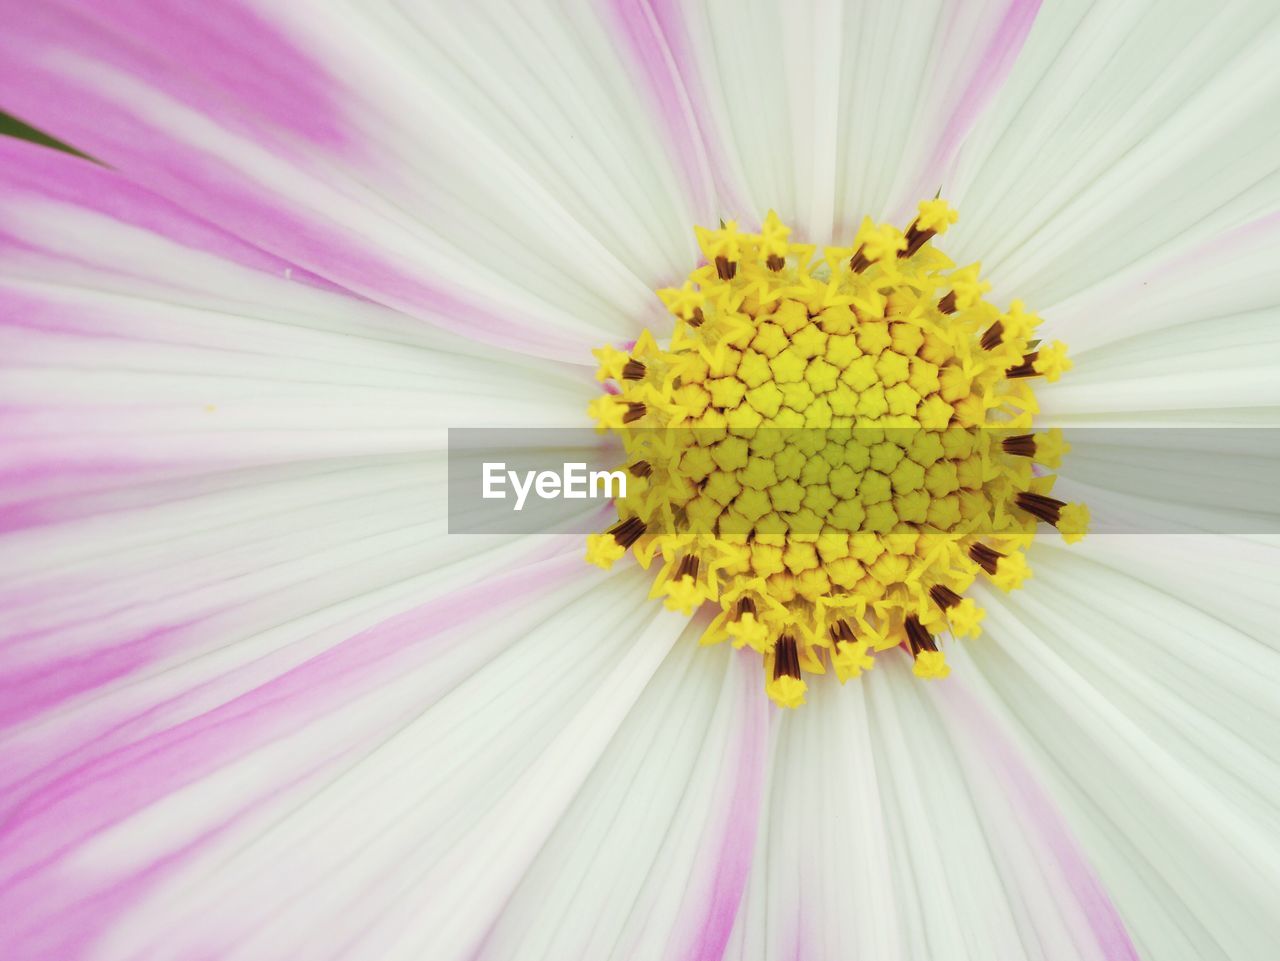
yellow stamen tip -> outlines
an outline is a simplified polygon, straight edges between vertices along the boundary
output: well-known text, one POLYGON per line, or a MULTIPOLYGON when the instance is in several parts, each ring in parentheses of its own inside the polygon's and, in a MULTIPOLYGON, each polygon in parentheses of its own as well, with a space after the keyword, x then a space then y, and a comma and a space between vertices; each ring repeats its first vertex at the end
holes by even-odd
POLYGON ((1038 351, 1038 355, 1034 363, 1034 370, 1044 376, 1049 383, 1057 381, 1062 374, 1072 369, 1073 363, 1067 357, 1067 346, 1059 341, 1055 341, 1048 347, 1041 347, 1038 351))
POLYGON ((981 608, 970 598, 964 598, 960 603, 948 611, 948 621, 953 634, 957 637, 977 638, 982 634, 980 623, 985 616, 985 611, 981 608))
POLYGON ((839 680, 843 683, 850 679, 857 677, 874 666, 874 658, 870 652, 870 643, 865 642, 848 642, 838 645, 838 649, 832 656, 832 662, 839 680))
POLYGON ((956 223, 959 216, 958 211, 951 207, 945 199, 938 198, 920 202, 918 209, 917 226, 922 230, 928 230, 940 235, 944 233, 950 225, 956 223))
POLYGON ((587 539, 587 545, 586 558, 588 562, 607 570, 625 554, 625 550, 611 534, 590 534, 587 539))
POLYGON ((1031 577, 1032 573, 1024 555, 1020 553, 1015 553, 1003 557, 999 562, 996 573, 990 577, 993 583, 1002 590, 1008 592, 1019 588, 1025 580, 1031 577))
POLYGON ((1055 469, 1060 466, 1062 458, 1070 451, 1071 445, 1064 440, 1062 429, 1054 428, 1047 432, 1036 436, 1035 443, 1035 460, 1044 466, 1055 469))
POLYGON ((1086 505, 1079 503, 1067 504, 1061 511, 1057 526, 1067 544, 1079 542, 1088 532, 1091 521, 1090 513, 1086 505))
POLYGON ((766 692, 772 701, 783 708, 794 709, 804 704, 807 685, 804 680, 784 674, 767 682, 766 687, 766 692))
POLYGON ((917 677, 928 680, 943 679, 950 675, 950 669, 945 659, 945 655, 940 651, 922 651, 916 656, 913 672, 917 677))

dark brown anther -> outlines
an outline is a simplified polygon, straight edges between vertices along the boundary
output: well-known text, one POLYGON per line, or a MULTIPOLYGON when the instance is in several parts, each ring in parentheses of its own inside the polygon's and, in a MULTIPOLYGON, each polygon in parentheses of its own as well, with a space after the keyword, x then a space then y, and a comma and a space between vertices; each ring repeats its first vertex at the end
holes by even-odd
POLYGON ((630 424, 644 417, 647 411, 646 404, 638 402, 631 402, 627 404, 627 411, 623 414, 622 421, 625 424, 630 424))
POLYGON ((785 259, 778 255, 774 254, 767 257, 766 264, 769 270, 776 272, 781 271, 785 265, 785 259))
POLYGON ((987 330, 983 335, 980 342, 981 348, 988 351, 992 350, 1002 342, 1004 330, 1003 325, 1001 321, 996 321, 987 330))
POLYGON ((898 253, 899 259, 904 259, 913 255, 937 234, 935 230, 920 230, 914 221, 905 235, 906 243, 906 248, 898 253))
POLYGON ((1062 508, 1066 506, 1065 502, 1040 494, 1024 491, 1017 494, 1014 499, 1016 506, 1036 517, 1040 520, 1053 525, 1057 524, 1062 508))
POLYGON ((755 615, 756 611, 756 606, 752 598, 743 596, 739 599, 736 606, 736 619, 740 620, 743 617, 748 614, 755 615))
POLYGON ((1021 363, 1017 365, 1009 367, 1005 373, 1006 378, 1013 379, 1032 377, 1038 374, 1034 367, 1034 363, 1038 357, 1038 352, 1032 352, 1024 355, 1021 363))
POLYGON ((688 554, 682 558, 676 572, 675 579, 678 580, 685 578, 692 580, 696 580, 699 568, 699 559, 696 555, 688 554))
POLYGON ((622 369, 622 379, 636 381, 643 379, 646 373, 647 369, 643 363, 634 359, 629 359, 622 369))
POLYGON ((705 322, 705 315, 700 307, 695 307, 690 318, 688 320, 689 325, 695 328, 702 326, 705 322))
POLYGON ((784 675, 799 679, 801 675, 797 645, 795 639, 789 635, 782 635, 775 644, 775 661, 773 673, 773 678, 776 680, 784 675))
POLYGON ((929 589, 930 596, 939 607, 945 610, 958 605, 962 599, 960 595, 950 588, 941 584, 936 584, 929 589))
POLYGON ((865 255, 861 246, 850 260, 849 266, 851 271, 855 273, 861 273, 872 263, 865 255))
POLYGON ((1013 456, 1018 456, 1030 458, 1034 457, 1036 452, 1035 434, 1023 434, 1004 438, 1002 442, 1002 448, 1004 452, 1013 456))
POLYGON ((929 651, 933 652, 939 650, 933 638, 914 615, 908 615, 905 619, 905 628, 909 645, 914 657, 923 651, 929 651))
POLYGON ((621 522, 609 531, 619 545, 625 549, 630 548, 646 531, 646 525, 638 517, 633 517, 621 522))
POLYGON ((639 478, 644 478, 651 475, 653 469, 651 464, 644 460, 640 460, 628 468, 630 473, 639 478))
POLYGON ((737 268, 736 262, 732 262, 726 257, 722 255, 716 257, 715 262, 718 277, 723 281, 731 280, 735 277, 737 268))
POLYGON ((987 574, 992 575, 996 573, 999 561, 1004 555, 983 543, 975 543, 969 547, 968 553, 970 558, 984 570, 987 574))
POLYGON ((951 291, 939 301, 938 308, 941 313, 948 315, 955 313, 957 308, 957 299, 955 291, 951 291))
POLYGON ((841 643, 846 642, 851 643, 855 641, 856 637, 850 625, 844 619, 839 619, 830 625, 829 632, 831 639, 837 646, 841 643))

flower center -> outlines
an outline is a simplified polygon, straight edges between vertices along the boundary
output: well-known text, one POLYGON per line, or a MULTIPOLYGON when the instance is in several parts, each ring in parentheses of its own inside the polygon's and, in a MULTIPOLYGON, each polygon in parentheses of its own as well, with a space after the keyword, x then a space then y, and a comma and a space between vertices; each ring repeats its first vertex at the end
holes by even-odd
POLYGON ((1032 464, 1055 468, 1067 447, 1059 431, 1029 432, 1036 405, 1029 378, 1055 380, 1071 366, 1062 343, 1044 347, 1031 337, 1040 320, 1015 301, 1005 313, 985 301, 979 264, 958 268, 930 242, 958 218, 944 200, 924 201, 907 231, 865 219, 851 247, 822 249, 789 241, 790 230, 770 211, 759 234, 740 233, 734 221, 696 233, 706 260, 681 287, 657 292, 676 320, 670 343, 662 347, 647 330, 629 350, 596 350, 609 390, 589 408, 600 428, 621 435, 630 479, 613 528, 588 538, 588 560, 607 568, 630 549, 645 568, 660 561, 654 589, 670 608, 691 613, 706 602, 719 608, 703 635, 703 644, 728 640, 763 654, 767 692, 783 707, 803 704, 807 675, 834 669, 842 683, 872 667, 877 653, 902 648, 922 678, 944 678, 949 670, 938 637, 978 636, 983 612, 964 592, 981 576, 1010 591, 1030 575, 1024 554, 1039 521, 1057 526, 1070 543, 1085 533, 1088 510, 1050 497, 1055 478, 1032 464))

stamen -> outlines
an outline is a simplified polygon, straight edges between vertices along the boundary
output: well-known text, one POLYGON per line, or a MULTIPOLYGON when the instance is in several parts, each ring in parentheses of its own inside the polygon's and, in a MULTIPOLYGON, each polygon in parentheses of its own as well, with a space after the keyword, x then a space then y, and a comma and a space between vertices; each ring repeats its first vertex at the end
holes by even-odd
POLYGON ((700 307, 694 307, 691 318, 687 321, 691 327, 698 328, 702 326, 705 322, 705 315, 700 307))
POLYGON ((944 610, 951 608, 961 603, 963 597, 945 585, 938 584, 930 587, 930 596, 938 606, 944 610))
POLYGON ((999 562, 1005 555, 980 542, 976 542, 969 547, 968 553, 970 558, 989 575, 996 574, 999 562))
POLYGON ((652 465, 643 459, 633 464, 628 469, 631 474, 639 478, 645 478, 650 476, 653 471, 652 465))
POLYGON ((1057 526, 1062 509, 1067 506, 1065 502, 1043 495, 1025 491, 1017 494, 1014 499, 1016 506, 1045 522, 1057 526))
POLYGON ((756 612, 756 605, 752 598, 744 596, 739 599, 736 606, 736 615, 739 620, 745 615, 754 615, 756 612))
POLYGON ((861 274, 870 266, 871 262, 864 252, 864 248, 860 247, 856 253, 850 258, 849 267, 852 272, 856 274, 861 274))
POLYGON ((904 621, 907 638, 913 655, 918 655, 923 651, 938 651, 937 645, 933 637, 923 626, 915 615, 908 615, 904 621))
POLYGON ((856 637, 847 621, 842 619, 838 619, 829 626, 829 634, 833 643, 837 644, 844 642, 851 643, 856 641, 856 637))
POLYGON ((957 296, 955 291, 951 291, 940 300, 938 304, 938 310, 945 315, 950 315, 955 313, 957 308, 957 296))
POLYGON ((790 635, 783 635, 777 641, 775 647, 775 659, 773 675, 775 681, 784 676, 800 679, 801 675, 797 644, 794 638, 790 635))
POLYGON ((688 554, 681 561, 677 569, 675 576, 677 580, 686 578, 692 580, 696 580, 699 568, 699 559, 696 555, 688 554))
POLYGON ((776 255, 769 255, 766 261, 766 265, 769 270, 776 273, 782 270, 786 263, 783 257, 776 255))
POLYGON ((1026 378, 1035 376, 1039 373, 1035 368, 1035 362, 1039 353, 1034 351, 1023 355, 1021 363, 1010 367, 1005 372, 1006 378, 1013 379, 1026 378))
POLYGON ((610 532, 619 545, 625 549, 630 548, 645 532, 647 527, 638 517, 631 517, 615 526, 610 532))
POLYGON ((632 380, 634 381, 643 379, 647 371, 647 369, 644 364, 632 358, 623 366, 622 373, 623 380, 632 380))
POLYGON ((1002 341, 1005 328, 1002 322, 998 320, 991 325, 983 335, 980 342, 980 346, 986 351, 990 351, 999 345, 1002 341))
POLYGON ((940 679, 948 676, 949 670, 944 656, 939 650, 933 637, 914 615, 909 615, 904 622, 910 648, 915 662, 913 672, 916 676, 927 679, 940 679))
POLYGON ((715 260, 715 265, 717 270, 717 274, 720 280, 725 281, 732 280, 736 276, 737 268, 736 262, 732 262, 726 256, 718 256, 715 260))
POLYGON ((1012 456, 1032 458, 1036 455, 1036 443, 1034 434, 1024 434, 1004 438, 1002 442, 1002 449, 1012 456))
POLYGON ((897 254, 900 259, 904 259, 913 255, 938 233, 931 229, 920 229, 918 221, 912 223, 906 234, 906 247, 897 254))
POLYGON ((646 404, 639 402, 631 402, 627 404, 627 409, 622 418, 623 424, 630 424, 644 417, 647 411, 646 404))

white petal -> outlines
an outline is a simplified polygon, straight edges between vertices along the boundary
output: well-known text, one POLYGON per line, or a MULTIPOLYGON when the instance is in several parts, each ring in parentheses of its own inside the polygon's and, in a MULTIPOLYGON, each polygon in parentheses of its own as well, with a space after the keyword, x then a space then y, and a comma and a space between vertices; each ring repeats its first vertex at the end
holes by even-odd
POLYGON ((759 656, 727 648, 701 649, 696 642, 698 627, 690 627, 679 640, 504 909, 479 956, 483 959, 717 957, 729 933, 749 868, 763 785, 768 703, 761 690, 759 656))
POLYGON ((1273 697, 1280 673, 1274 638, 1277 563, 1271 546, 1214 538, 1100 538, 1084 551, 1040 550, 1032 560, 1037 574, 1029 588, 1004 598, 986 596, 989 631, 966 649, 1003 704, 1002 713, 1027 732, 1023 743, 1041 762, 1073 828, 1079 833, 1145 957, 1176 960, 1265 957, 1280 935, 1271 903, 1280 875, 1280 820, 1275 801, 1280 794, 1280 720, 1273 697))
POLYGON ((680 8, 679 22, 692 41, 692 56, 718 139, 726 140, 737 163, 730 166, 730 188, 723 191, 722 204, 750 204, 750 209, 722 209, 721 216, 760 216, 772 206, 786 221, 797 224, 799 237, 821 243, 847 238, 863 215, 909 217, 917 201, 933 194, 955 148, 1012 63, 1034 16, 1035 3, 864 3, 853 6, 824 3, 783 8, 770 4, 714 4, 708 9, 680 8))
POLYGON ((768 792, 751 878, 727 957, 736 958, 808 957, 903 957, 903 933, 898 922, 891 862, 893 839, 885 829, 884 775, 875 762, 865 686, 854 682, 841 689, 822 680, 812 684, 807 704, 792 716, 775 713, 768 792))
POLYGON ((100 755, 62 784, 32 791, 28 803, 45 809, 25 822, 10 864, 14 872, 38 859, 18 884, 18 902, 32 905, 23 924, 5 934, 12 946, 32 945, 51 912, 79 912, 85 923, 98 922, 93 958, 132 958, 149 950, 243 958, 315 953, 344 942, 360 957, 450 957, 473 951, 528 864, 551 832, 679 633, 666 617, 653 618, 644 573, 635 570, 561 582, 559 587, 519 571, 461 594, 462 611, 428 604, 388 637, 380 628, 348 651, 322 656, 234 701, 100 755), (379 683, 321 684, 345 662, 370 669, 371 642, 387 647, 379 683), (92 901, 113 886, 126 898, 128 909, 92 901), (413 643, 413 631, 425 627, 448 645, 413 643), (504 599, 489 616, 480 603, 486 589, 504 599))
POLYGON ((436 5, 226 4, 196 19, 177 7, 155 4, 105 13, 77 4, 50 3, 31 17, 15 17, 2 38, 1 83, 13 93, 12 111, 212 223, 354 291, 461 333, 542 355, 574 359, 600 339, 635 335, 636 319, 652 308, 652 280, 689 256, 688 214, 662 200, 679 195, 648 111, 616 57, 613 38, 594 9, 521 9, 517 16, 476 6, 442 13, 436 5))
POLYGON ((1006 85, 964 147, 952 190, 962 205, 963 218, 948 246, 963 259, 981 259, 1004 297, 1023 297, 1042 310, 1164 249, 1212 235, 1274 210, 1280 202, 1280 174, 1275 147, 1280 131, 1273 105, 1280 80, 1271 66, 1278 25, 1271 4, 1257 0, 1240 4, 1229 18, 1194 2, 1146 3, 1135 1, 1102 5, 1046 4, 1006 85))
POLYGON ((829 677, 812 684, 809 705, 777 720, 768 818, 757 846, 756 866, 730 957, 973 959, 996 957, 1073 960, 1132 958, 1122 927, 1059 818, 997 726, 977 713, 956 717, 948 699, 911 676, 908 659, 890 651, 869 675, 840 689, 829 677), (1029 798, 1037 805, 1030 812, 1011 806, 1029 798))
POLYGON ((1274 372, 1280 361, 1280 286, 1272 266, 1280 252, 1280 217, 1269 215, 1217 234, 1175 240, 1168 250, 1144 259, 1055 306, 1049 315, 1055 331, 1070 342, 1075 368, 1059 382, 1037 390, 1045 415, 1058 423, 1150 423, 1234 425, 1280 423, 1280 392, 1274 372))

